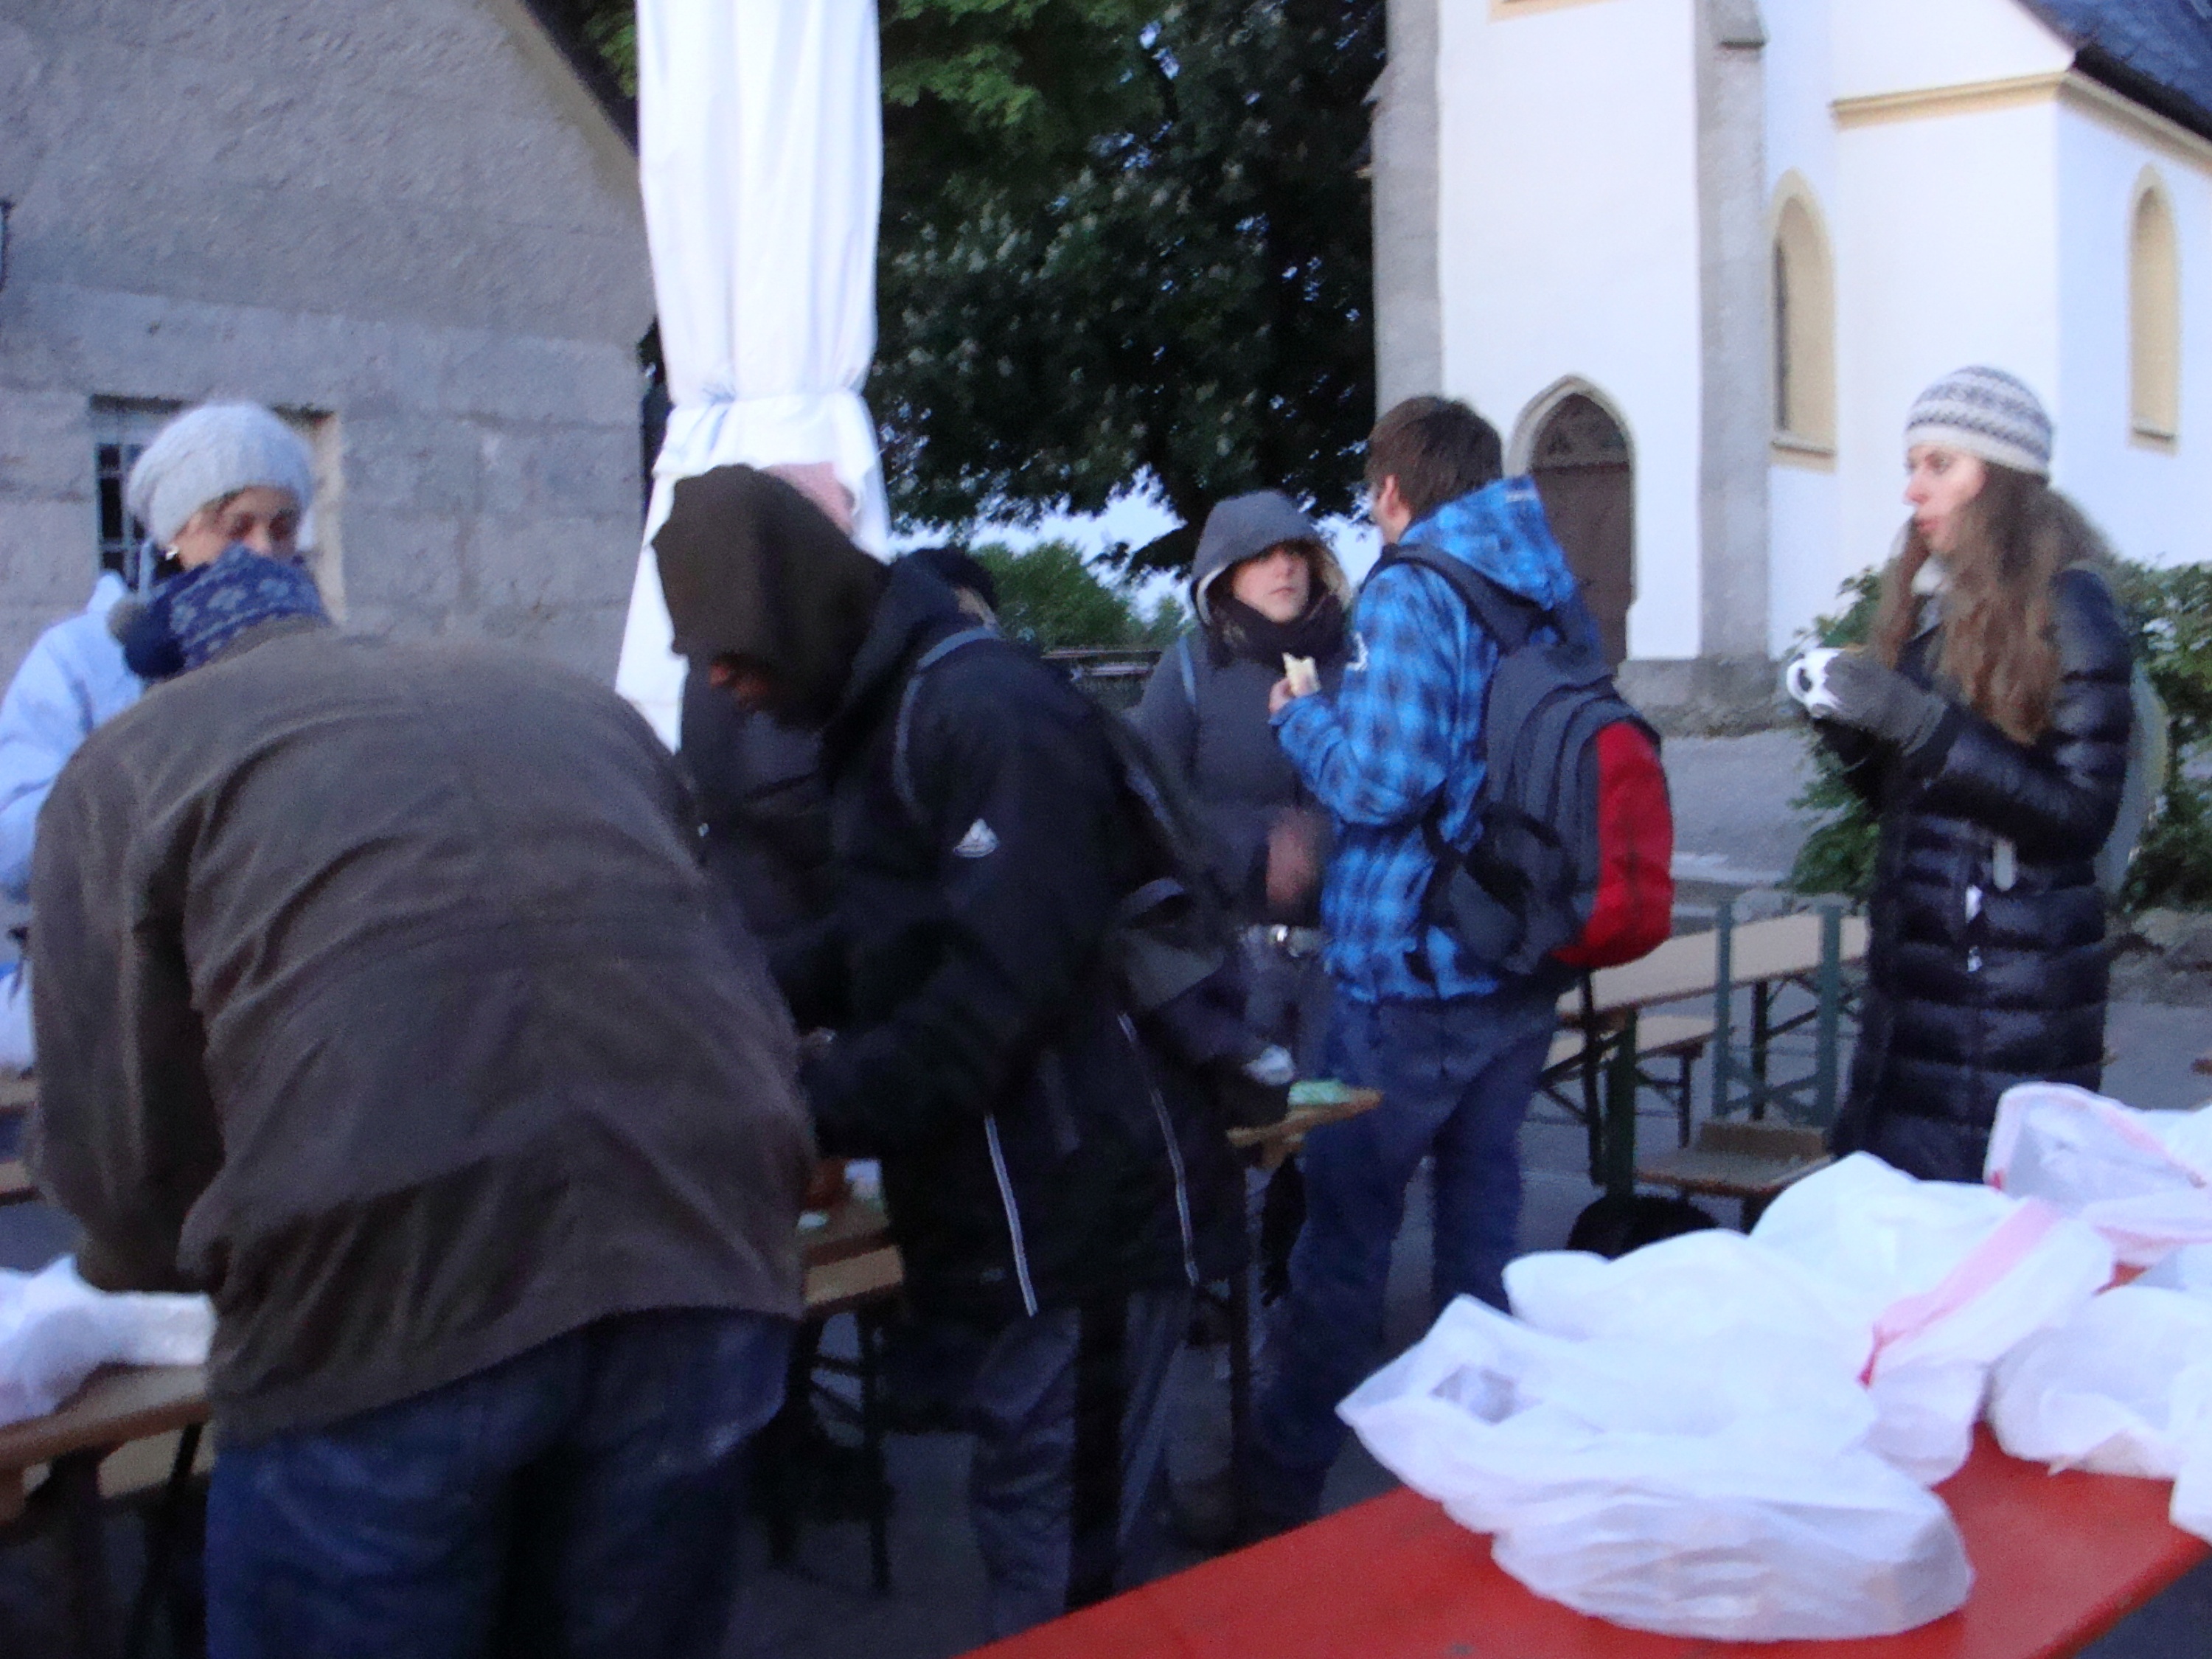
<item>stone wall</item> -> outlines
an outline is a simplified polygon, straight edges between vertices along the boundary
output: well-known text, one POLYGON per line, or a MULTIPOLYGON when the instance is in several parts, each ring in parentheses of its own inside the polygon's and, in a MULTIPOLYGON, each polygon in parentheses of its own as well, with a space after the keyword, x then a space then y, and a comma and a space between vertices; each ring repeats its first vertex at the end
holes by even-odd
POLYGON ((611 679, 634 568, 641 509, 635 344, 653 307, 633 155, 517 0, 0 0, 0 195, 15 201, 0 311, 0 672, 9 672, 40 629, 82 603, 96 573, 94 400, 174 404, 246 397, 315 418, 325 495, 317 514, 325 582, 351 628, 413 636, 507 638, 611 679))

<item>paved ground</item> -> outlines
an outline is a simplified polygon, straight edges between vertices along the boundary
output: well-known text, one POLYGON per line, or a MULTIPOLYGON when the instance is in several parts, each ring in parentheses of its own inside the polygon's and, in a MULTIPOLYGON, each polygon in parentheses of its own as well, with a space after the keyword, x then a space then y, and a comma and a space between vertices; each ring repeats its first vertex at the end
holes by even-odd
MULTIPOLYGON (((744 1606, 727 1652, 737 1659, 936 1659, 963 1651, 982 1638, 975 1613, 981 1579, 963 1509, 966 1443, 952 1435, 895 1437, 889 1450, 898 1504, 892 1540, 896 1587, 888 1597, 869 1593, 864 1532, 853 1523, 808 1528, 793 1564, 771 1568, 757 1534, 745 1540, 750 1571, 744 1606)), ((1686 873, 1716 889, 1768 884, 1787 868, 1803 831, 1786 806, 1803 781, 1802 744, 1786 732, 1733 739, 1679 739, 1668 745, 1686 873)), ((2212 1007, 2124 1002, 2111 1011, 2108 1092, 2145 1108, 2191 1107, 2212 1095, 2212 1081, 2191 1073, 2190 1060, 2212 1048, 2212 1007)), ((1527 1249, 1557 1248, 1592 1192, 1583 1170, 1583 1142, 1579 1128, 1533 1122, 1523 1139, 1529 1186, 1522 1241, 1527 1249)), ((2212 1569, 2197 1572, 2091 1650, 2094 1659, 2199 1659, 2212 1649, 2212 1569)), ((49 1564, 35 1547, 0 1555, 0 1655, 41 1653, 51 1641, 49 1564)), ((1389 1300, 1393 1346, 1413 1341, 1426 1325, 1427 1206, 1417 1189, 1401 1239, 1389 1300)), ((1183 1381, 1188 1425, 1176 1454, 1184 1466, 1205 1463, 1218 1435, 1224 1399, 1216 1351, 1191 1352, 1183 1381)), ((66 1224, 35 1206, 0 1212, 0 1267, 36 1267, 68 1245, 66 1224)), ((1391 1482, 1354 1444, 1334 1470, 1328 1495, 1332 1508, 1375 1494, 1391 1482)), ((127 1524, 115 1528, 118 1574, 128 1574, 135 1547, 127 1524)), ((1666 1119, 1650 1117, 1644 1133, 1671 1133, 1666 1119)))

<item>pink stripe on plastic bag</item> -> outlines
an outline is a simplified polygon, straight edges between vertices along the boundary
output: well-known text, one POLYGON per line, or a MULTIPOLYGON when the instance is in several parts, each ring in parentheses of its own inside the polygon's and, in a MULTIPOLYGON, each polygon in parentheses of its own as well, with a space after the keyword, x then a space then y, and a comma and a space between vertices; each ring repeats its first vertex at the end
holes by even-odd
POLYGON ((1860 1379, 1862 1385, 1870 1384, 1887 1349, 1919 1334, 1992 1288, 2022 1262, 2065 1217, 2056 1206, 2039 1199, 2028 1198, 1930 1291, 1898 1299, 1883 1310, 1875 1322, 1873 1351, 1860 1379))

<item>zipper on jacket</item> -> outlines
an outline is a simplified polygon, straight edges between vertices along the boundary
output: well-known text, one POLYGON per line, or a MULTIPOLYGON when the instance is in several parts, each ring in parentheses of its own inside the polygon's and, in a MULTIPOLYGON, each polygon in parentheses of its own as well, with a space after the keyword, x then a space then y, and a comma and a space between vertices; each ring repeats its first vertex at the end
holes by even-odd
POLYGON ((1040 1310, 1027 1260, 1024 1233, 1015 1195, 1003 1152, 994 1114, 985 1118, 985 1127, 989 1152, 1007 1221, 1015 1267, 1026 1313, 1034 1318, 1040 1310))
POLYGON ((1172 1170, 1182 1246, 1188 1283, 1195 1289, 1201 1282, 1195 1258, 1194 1237, 1187 1188, 1185 1166, 1176 1134, 1132 1020, 1125 1011, 1117 1017, 1146 1088, 1162 1132, 1172 1170))

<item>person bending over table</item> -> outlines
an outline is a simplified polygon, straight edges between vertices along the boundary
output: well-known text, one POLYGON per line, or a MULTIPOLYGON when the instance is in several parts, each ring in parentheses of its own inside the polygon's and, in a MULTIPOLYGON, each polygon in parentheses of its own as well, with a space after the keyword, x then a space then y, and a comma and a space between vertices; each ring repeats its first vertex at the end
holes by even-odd
POLYGON ((503 650, 346 639, 331 629, 306 573, 238 546, 157 596, 144 621, 180 672, 87 738, 46 804, 32 873, 40 1090, 30 1139, 40 1182, 86 1229, 80 1269, 100 1287, 206 1290, 217 1310, 210 1393, 221 1449, 207 1503, 208 1647, 213 1659, 546 1652, 616 1659, 720 1654, 728 1620, 741 1501, 740 1449, 777 1406, 801 1287, 795 1228, 812 1149, 795 1090, 796 1042, 758 954, 721 915, 699 864, 687 791, 649 727, 607 689, 503 650))
POLYGON ((882 1159, 885 1201, 920 1328, 907 1353, 933 1355, 933 1391, 976 1431, 970 1510, 986 1569, 992 1633, 1007 1635, 1142 1578, 1173 1368, 1196 1286, 1242 1267, 1235 1164, 1209 1100, 1116 997, 1107 952, 1117 909, 1138 866, 1139 828, 1101 709, 1030 652, 985 626, 928 560, 910 555, 885 570, 788 483, 746 466, 725 466, 679 483, 654 547, 679 652, 743 705, 821 735, 838 899, 821 929, 778 952, 778 976, 802 1023, 836 1033, 803 1077, 825 1151, 882 1159))

